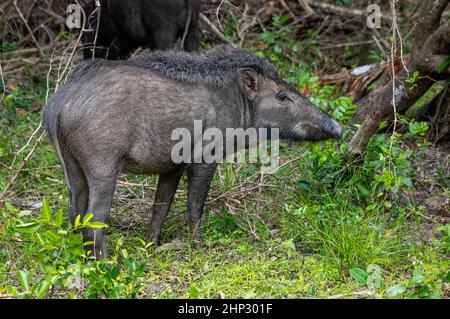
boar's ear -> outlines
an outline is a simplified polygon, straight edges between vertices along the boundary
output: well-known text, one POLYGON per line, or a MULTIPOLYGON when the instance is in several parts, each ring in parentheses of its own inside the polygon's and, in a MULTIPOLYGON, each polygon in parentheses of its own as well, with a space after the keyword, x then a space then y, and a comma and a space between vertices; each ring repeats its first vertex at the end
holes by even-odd
POLYGON ((238 70, 238 77, 239 85, 243 93, 251 100, 253 100, 259 87, 258 79, 258 75, 256 71, 250 68, 243 68, 238 70))

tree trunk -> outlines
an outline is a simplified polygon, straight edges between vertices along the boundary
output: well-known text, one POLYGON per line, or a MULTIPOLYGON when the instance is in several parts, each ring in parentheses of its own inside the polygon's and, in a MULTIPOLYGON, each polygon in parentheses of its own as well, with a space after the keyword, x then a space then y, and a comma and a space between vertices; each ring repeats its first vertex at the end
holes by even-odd
POLYGON ((440 22, 440 18, 447 5, 449 2, 449 0, 424 0, 421 4, 418 11, 418 21, 415 27, 415 50, 420 49, 424 44, 428 38, 438 27, 440 22))
POLYGON ((450 74, 450 68, 449 66, 444 70, 439 71, 439 67, 442 63, 450 54, 450 21, 447 22, 434 31, 421 48, 415 51, 406 67, 409 71, 409 74, 404 68, 397 74, 395 74, 395 87, 392 79, 386 84, 370 92, 368 96, 359 102, 360 106, 353 115, 351 119, 353 123, 362 123, 369 114, 375 111, 380 112, 382 119, 388 120, 392 120, 394 116, 394 104, 397 113, 402 114, 420 98, 432 85, 436 81, 446 79, 450 74), (416 71, 420 73, 416 81, 412 82, 410 81, 406 82, 416 71))

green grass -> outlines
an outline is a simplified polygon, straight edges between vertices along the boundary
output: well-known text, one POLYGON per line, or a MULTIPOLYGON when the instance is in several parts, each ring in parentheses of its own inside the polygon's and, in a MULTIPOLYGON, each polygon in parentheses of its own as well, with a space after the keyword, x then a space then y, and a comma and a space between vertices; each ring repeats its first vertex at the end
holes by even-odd
MULTIPOLYGON (((164 227, 162 247, 154 247, 143 241, 150 214, 154 190, 140 186, 118 185, 107 234, 110 260, 84 262, 80 236, 71 231, 65 217, 61 226, 51 226, 39 219, 43 210, 28 211, 6 206, 0 216, 0 291, 3 296, 42 297, 111 297, 216 298, 220 295, 235 298, 293 297, 298 298, 355 297, 367 288, 365 283, 358 282, 350 273, 356 268, 364 270, 371 266, 379 267, 382 285, 373 289, 373 295, 363 297, 385 296, 387 289, 398 284, 406 285, 418 266, 431 270, 427 284, 433 296, 444 296, 446 259, 438 237, 431 239, 420 236, 423 219, 417 214, 418 208, 411 204, 405 205, 395 203, 405 186, 382 180, 384 164, 369 156, 363 166, 351 174, 346 173, 335 142, 321 144, 305 143, 301 145, 281 144, 282 163, 299 158, 282 167, 276 174, 265 177, 261 187, 247 191, 260 177, 254 165, 222 165, 214 178, 210 201, 227 191, 229 196, 222 197, 207 205, 203 221, 206 247, 195 251, 189 244, 189 233, 185 220, 185 186, 183 182, 164 227), (19 226, 37 221, 40 226, 37 232, 24 233, 19 226), (30 288, 24 287, 23 274, 28 278, 30 288), (43 245, 37 235, 50 241, 43 245), (36 293, 42 285, 43 294, 36 293)), ((24 171, 13 185, 10 198, 23 198, 39 203, 45 196, 54 221, 58 210, 65 215, 68 209, 67 196, 62 173, 50 144, 45 140, 35 151, 24 171)), ((19 115, 15 120, 20 125, 3 138, 8 141, 4 146, 2 174, 2 185, 6 185, 13 154, 9 151, 22 147, 39 120, 37 114, 32 113, 26 117, 19 115)), ((136 185, 155 186, 155 177, 124 175, 120 179, 136 185)), ((405 158, 409 162, 416 160, 409 151, 396 148, 399 158, 405 158)), ((397 174, 408 176, 414 172, 397 164, 397 174)), ((420 285, 408 287, 404 295, 418 296, 414 291, 422 289, 420 285)), ((379 138, 371 146, 373 150, 389 142, 379 138)))

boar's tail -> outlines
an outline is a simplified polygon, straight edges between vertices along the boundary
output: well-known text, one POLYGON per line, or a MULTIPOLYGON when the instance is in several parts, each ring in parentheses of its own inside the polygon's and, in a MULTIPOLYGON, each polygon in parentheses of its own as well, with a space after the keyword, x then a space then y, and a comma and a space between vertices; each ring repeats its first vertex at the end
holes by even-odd
POLYGON ((66 166, 64 159, 62 155, 58 135, 59 129, 59 125, 60 111, 57 105, 51 100, 45 105, 42 118, 42 124, 45 128, 53 144, 58 156, 59 160, 64 172, 66 182, 70 190, 70 187, 67 173, 66 166))

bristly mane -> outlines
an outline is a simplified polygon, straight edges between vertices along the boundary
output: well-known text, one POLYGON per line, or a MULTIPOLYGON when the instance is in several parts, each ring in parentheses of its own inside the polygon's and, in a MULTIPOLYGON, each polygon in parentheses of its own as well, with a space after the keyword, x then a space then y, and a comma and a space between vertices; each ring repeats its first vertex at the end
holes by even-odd
POLYGON ((214 49, 205 53, 189 53, 181 51, 154 51, 148 54, 125 62, 126 65, 147 69, 158 73, 171 79, 183 82, 192 83, 202 83, 216 87, 225 87, 233 78, 229 74, 243 68, 251 68, 263 76, 277 80, 278 78, 277 72, 275 67, 264 59, 249 51, 228 46, 219 46, 214 49))

